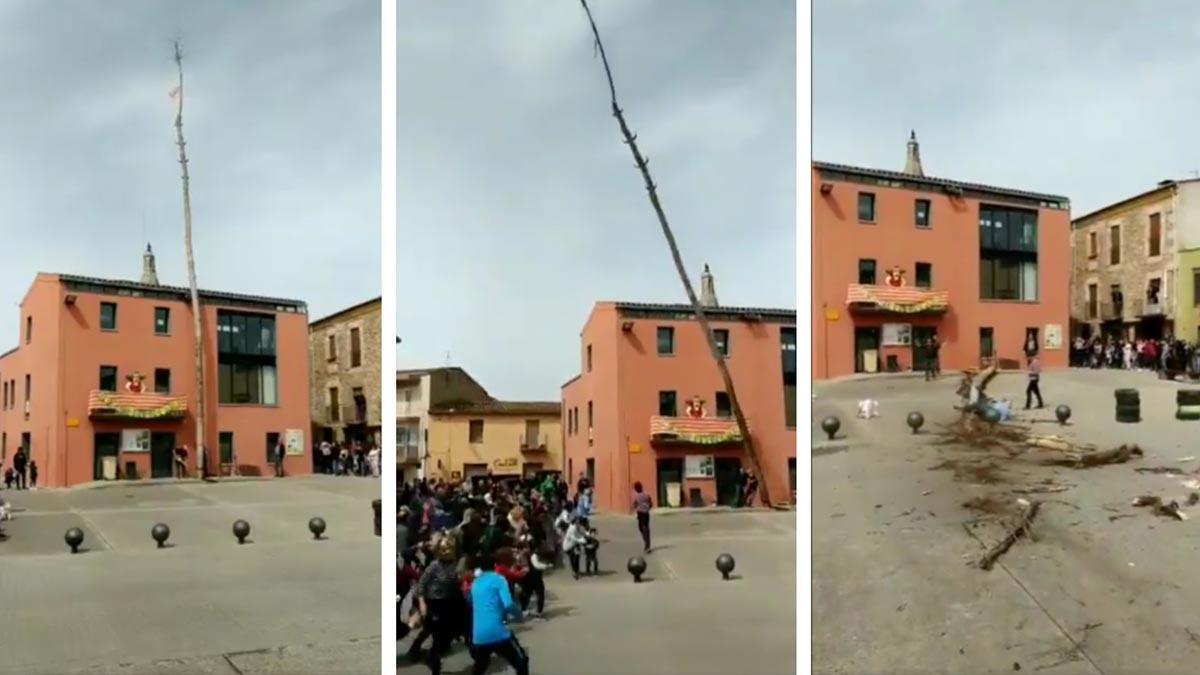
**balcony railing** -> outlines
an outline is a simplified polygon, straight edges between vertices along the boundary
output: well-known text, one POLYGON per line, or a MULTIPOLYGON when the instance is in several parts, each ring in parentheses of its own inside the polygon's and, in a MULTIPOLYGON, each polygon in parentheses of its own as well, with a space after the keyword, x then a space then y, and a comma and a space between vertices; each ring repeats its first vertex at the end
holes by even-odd
POLYGON ((548 437, 543 433, 538 435, 530 436, 522 435, 520 441, 520 450, 523 452, 543 452, 547 450, 548 446, 548 437))
POLYGON ((706 445, 742 442, 742 436, 735 420, 727 418, 713 417, 694 418, 690 417, 674 417, 656 416, 650 418, 650 433, 652 442, 706 445))
POLYGON ((180 419, 187 415, 187 397, 145 392, 136 393, 93 390, 89 394, 88 412, 91 419, 132 419, 155 420, 180 419))
POLYGON ((1103 321, 1114 320, 1123 318, 1124 303, 1106 302, 1101 304, 1099 319, 1103 321))
POLYGON ((397 444, 396 449, 397 462, 420 462, 421 456, 419 446, 414 444, 410 445, 405 445, 397 444))
POLYGON ((367 418, 367 413, 366 406, 352 405, 342 406, 341 417, 341 422, 348 424, 360 424, 366 422, 367 418))

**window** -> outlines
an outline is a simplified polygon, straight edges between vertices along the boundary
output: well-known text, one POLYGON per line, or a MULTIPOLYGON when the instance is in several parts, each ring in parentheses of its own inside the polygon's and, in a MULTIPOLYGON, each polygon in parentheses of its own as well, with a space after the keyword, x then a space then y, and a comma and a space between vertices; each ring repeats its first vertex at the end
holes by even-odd
POLYGON ((980 356, 984 358, 990 358, 994 356, 994 329, 991 327, 982 327, 979 329, 980 343, 980 356))
POLYGON ((266 463, 273 463, 275 459, 276 449, 279 442, 280 434, 277 432, 267 432, 266 435, 265 453, 266 463))
POLYGON ((337 346, 336 335, 330 334, 327 339, 327 361, 332 362, 337 360, 337 346))
POLYGON ((591 373, 592 369, 592 346, 587 344, 586 351, 586 371, 591 373))
POLYGON ((674 355, 674 331, 673 327, 657 327, 657 351, 658 355, 674 355))
POLYGON ((796 428, 797 403, 796 398, 797 362, 796 329, 792 327, 783 327, 780 334, 781 344, 781 368, 783 377, 784 393, 785 415, 787 426, 791 428, 796 428))
POLYGON ((593 424, 594 419, 593 414, 593 402, 588 400, 587 407, 587 427, 590 435, 592 431, 594 425, 593 424))
MULTIPOLYGON (((980 210, 980 299, 1036 301, 1038 296, 1037 248, 1038 237, 1037 233, 1036 212, 1009 208, 983 205, 980 210)), ((1093 252, 1092 243, 1089 238, 1089 253, 1093 252)))
POLYGON ((1192 268, 1193 280, 1193 306, 1200 306, 1200 268, 1192 268))
POLYGON ((156 307, 154 317, 154 326, 155 334, 160 335, 168 335, 170 331, 170 312, 169 308, 163 307, 156 307))
POLYGON ((677 403, 675 391, 659 391, 659 397, 658 412, 659 416, 670 417, 677 417, 677 403))
POLYGON ((919 199, 915 201, 915 225, 919 228, 927 228, 931 227, 931 203, 929 200, 919 199))
POLYGON ((328 417, 331 422, 336 422, 340 421, 340 409, 339 390, 336 386, 329 388, 329 412, 328 417))
POLYGON ((219 460, 221 464, 230 464, 233 462, 234 448, 233 432, 219 432, 219 460))
POLYGON ((1112 304, 1111 313, 1118 317, 1123 313, 1123 293, 1122 293, 1120 284, 1112 284, 1110 287, 1110 296, 1112 304))
POLYGON ((357 367, 361 366, 361 332, 359 328, 351 328, 350 332, 351 352, 351 367, 357 367))
POLYGON ((1098 257, 1098 236, 1096 232, 1089 232, 1088 235, 1087 253, 1089 259, 1094 259, 1098 257))
POLYGON ((101 365, 99 369, 99 387, 100 391, 113 392, 117 391, 118 371, 117 366, 105 365, 101 365))
POLYGON ((1087 290, 1087 304, 1086 311, 1088 319, 1095 319, 1098 315, 1098 284, 1093 283, 1088 285, 1087 290))
POLYGON ((33 319, 31 316, 26 318, 25 343, 29 344, 31 343, 33 326, 33 319))
POLYGON ((1159 278, 1153 278, 1149 280, 1146 295, 1146 303, 1152 305, 1156 305, 1160 304, 1162 293, 1162 280, 1159 278))
POLYGON ((484 419, 469 420, 469 443, 483 443, 484 427, 484 419))
POLYGON ((277 405, 276 333, 274 316, 244 313, 219 310, 217 316, 219 404, 277 405))
POLYGON ((732 417, 732 406, 728 394, 722 390, 715 393, 716 416, 720 418, 728 418, 732 417))
POLYGON ((858 283, 861 285, 874 285, 876 282, 876 261, 873 259, 859 259, 858 264, 858 283))
POLYGON ((714 329, 713 332, 717 347, 722 356, 729 356, 729 331, 726 329, 714 329))
POLYGON ((171 373, 170 369, 164 368, 156 368, 154 376, 154 392, 162 394, 169 394, 171 390, 171 373))
POLYGON ((595 486, 595 458, 588 458, 586 461, 586 475, 590 485, 595 486))
POLYGON ((874 193, 858 192, 858 220, 864 222, 874 222, 875 218, 875 197, 874 193))
POLYGON ((1155 257, 1161 254, 1162 235, 1161 228, 1161 217, 1159 213, 1154 213, 1149 216, 1149 231, 1148 256, 1155 257))
POLYGON ((917 262, 915 266, 915 283, 917 287, 924 288, 932 288, 932 263, 917 262))
POLYGON ((100 326, 101 330, 115 331, 117 328, 117 303, 105 302, 100 303, 100 326))
POLYGON ((1120 225, 1115 225, 1110 227, 1110 258, 1109 265, 1119 265, 1121 261, 1120 230, 1120 225))

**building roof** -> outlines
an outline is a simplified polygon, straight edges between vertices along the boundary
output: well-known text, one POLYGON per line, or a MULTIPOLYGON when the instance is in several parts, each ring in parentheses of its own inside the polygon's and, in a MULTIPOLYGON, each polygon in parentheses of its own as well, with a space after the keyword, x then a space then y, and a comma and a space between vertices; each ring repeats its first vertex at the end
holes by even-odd
POLYGON ((1178 185, 1187 183, 1196 182, 1200 179, 1183 179, 1179 180, 1165 180, 1158 183, 1155 187, 1132 196, 1104 206, 1072 220, 1073 226, 1094 218, 1107 212, 1124 206, 1141 199, 1161 191, 1172 190, 1178 185))
MULTIPOLYGON (((190 301, 190 289, 185 287, 147 284, 133 281, 109 279, 67 274, 54 274, 60 281, 77 284, 113 287, 119 289, 180 296, 183 301, 190 301)), ((222 302, 262 304, 292 308, 296 311, 307 311, 306 303, 300 300, 276 298, 271 297, 206 290, 200 289, 199 294, 201 299, 222 302)))
POLYGON ((557 416, 561 415, 561 403, 544 401, 502 401, 491 399, 486 401, 468 402, 457 402, 451 405, 435 407, 430 409, 430 414, 481 414, 504 415, 534 415, 557 416))
MULTIPOLYGON (((797 314, 795 309, 715 306, 717 307, 704 307, 706 315, 723 316, 731 316, 749 319, 760 318, 788 319, 795 320, 797 314)), ((647 303, 616 301, 611 303, 621 312, 638 312, 656 314, 667 314, 694 313, 695 309, 692 304, 647 303)))
POLYGON ((995 195, 1005 197, 1011 197, 1036 200, 1040 202, 1055 202, 1069 205, 1070 199, 1062 196, 986 185, 893 171, 814 161, 811 166, 820 171, 837 172, 885 180, 909 182, 928 186, 995 195))
POLYGON ((321 324, 328 322, 341 316, 347 314, 376 303, 381 303, 381 296, 379 296, 337 311, 311 322, 310 326, 315 327, 321 324))
POLYGON ((460 367, 454 366, 446 366, 442 367, 405 369, 398 369, 396 372, 396 381, 413 379, 424 375, 450 371, 458 371, 466 374, 464 370, 460 367))

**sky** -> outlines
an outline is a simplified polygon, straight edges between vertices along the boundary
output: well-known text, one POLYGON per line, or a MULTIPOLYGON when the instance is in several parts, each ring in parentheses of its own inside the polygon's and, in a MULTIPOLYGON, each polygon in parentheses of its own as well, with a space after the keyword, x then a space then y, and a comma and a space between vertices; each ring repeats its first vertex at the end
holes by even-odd
MULTIPOLYGON (((608 89, 584 12, 578 2, 462 0, 451 4, 400 0, 398 15, 398 298, 399 368, 461 365, 495 397, 518 400, 559 400, 561 385, 579 372, 579 333, 596 301, 688 302, 640 178, 611 114, 608 89)), ((593 0, 590 4, 612 67, 620 102, 659 187, 660 195, 695 286, 705 262, 711 265, 722 305, 795 308, 796 141, 795 10, 792 0, 758 0, 734 3, 723 0, 593 0)))
POLYGON ((378 0, 272 0, 238 1, 124 0, 120 2, 5 0, 0 5, 0 292, 0 351, 17 343, 20 302, 38 271, 138 280, 146 241, 153 245, 162 284, 187 285, 181 188, 170 91, 177 85, 171 40, 183 40, 185 80, 184 130, 189 160, 197 278, 202 288, 304 300, 313 319, 380 295, 380 12, 378 0))
POLYGON ((975 2, 966 0, 814 0, 812 19, 812 139, 814 159, 893 170, 903 169, 908 131, 916 129, 926 175, 1068 196, 1073 218, 1152 188, 1160 180, 1200 176, 1196 118, 1200 105, 1200 5, 1191 1, 1161 0, 1153 3, 1101 0, 975 2))

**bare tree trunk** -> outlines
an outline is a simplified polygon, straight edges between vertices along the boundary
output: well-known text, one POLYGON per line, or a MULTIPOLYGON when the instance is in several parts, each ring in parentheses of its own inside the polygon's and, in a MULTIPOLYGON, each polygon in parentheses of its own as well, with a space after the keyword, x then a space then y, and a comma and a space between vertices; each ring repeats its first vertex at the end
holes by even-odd
POLYGON ((586 0, 580 0, 587 15, 604 68, 610 90, 612 111, 618 122, 624 141, 629 147, 637 167, 641 173, 651 202, 670 250, 675 267, 704 334, 723 381, 743 442, 744 450, 758 479, 762 503, 767 506, 773 506, 769 494, 768 482, 753 443, 746 421, 739 404, 732 379, 705 314, 704 308, 697 298, 658 196, 655 184, 648 169, 648 159, 641 154, 636 142, 636 136, 630 131, 617 100, 614 81, 599 33, 586 0))
POLYGON ((190 207, 190 185, 182 121, 184 93, 183 88, 182 55, 179 43, 177 40, 174 45, 178 74, 178 88, 176 92, 178 104, 175 125, 181 170, 186 256, 193 318, 195 353, 196 383, 196 453, 202 478, 208 473, 209 462, 207 448, 205 442, 205 413, 204 354, 202 317, 196 278, 192 239, 192 219, 190 207))

